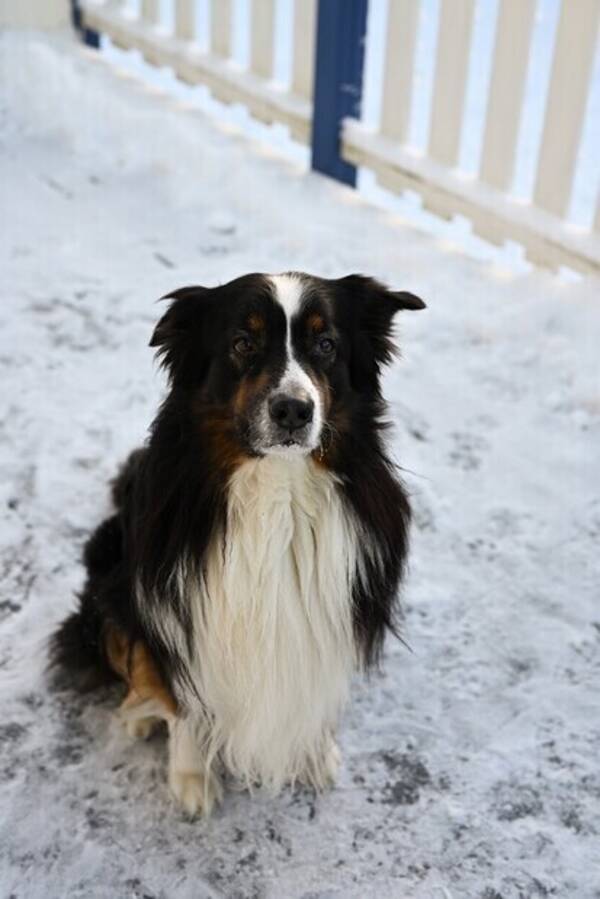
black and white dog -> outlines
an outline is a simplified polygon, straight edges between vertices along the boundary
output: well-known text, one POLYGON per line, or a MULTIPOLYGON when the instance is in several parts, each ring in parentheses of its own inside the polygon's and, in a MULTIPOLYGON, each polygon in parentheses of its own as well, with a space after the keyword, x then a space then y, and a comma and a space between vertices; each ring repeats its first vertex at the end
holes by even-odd
POLYGON ((130 688, 121 710, 132 735, 147 736, 156 721, 166 720, 169 731, 169 782, 174 795, 190 813, 208 812, 221 793, 219 773, 226 769, 248 786, 259 783, 275 789, 300 779, 320 789, 334 780, 339 759, 334 733, 354 668, 366 669, 378 660, 386 630, 393 630, 397 592, 407 552, 410 505, 381 441, 385 408, 380 389, 380 370, 393 357, 392 320, 396 311, 424 309, 424 303, 410 293, 391 291, 372 279, 356 275, 333 281, 293 272, 274 276, 251 274, 216 288, 188 287, 176 291, 151 340, 170 376, 170 391, 153 424, 147 446, 133 454, 112 486, 116 512, 96 530, 84 549, 88 576, 78 610, 63 623, 53 640, 54 661, 73 673, 121 676, 130 688))

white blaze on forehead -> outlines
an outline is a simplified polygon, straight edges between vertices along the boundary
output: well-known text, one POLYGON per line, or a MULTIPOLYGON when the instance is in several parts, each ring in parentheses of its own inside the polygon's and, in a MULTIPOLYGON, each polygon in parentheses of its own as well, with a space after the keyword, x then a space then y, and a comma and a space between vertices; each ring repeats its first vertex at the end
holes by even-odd
POLYGON ((293 274, 269 275, 270 281, 273 287, 274 297, 284 311, 286 319, 286 365, 280 381, 275 390, 292 394, 299 394, 311 399, 314 404, 314 408, 312 432, 313 439, 318 439, 322 425, 323 418, 320 393, 312 379, 295 356, 292 341, 292 322, 301 310, 305 283, 301 277, 293 274))
POLYGON ((285 312, 287 323, 287 331, 288 347, 291 340, 291 322, 293 317, 299 312, 304 290, 304 283, 302 279, 296 275, 292 274, 283 274, 279 275, 273 275, 269 277, 274 289, 275 298, 285 312))
POLYGON ((274 289, 275 298, 284 311, 286 318, 286 362, 285 369, 277 389, 296 386, 300 387, 309 392, 310 396, 315 399, 312 389, 316 393, 315 387, 307 373, 299 363, 294 354, 292 343, 292 322, 294 318, 300 311, 304 286, 303 282, 299 277, 291 274, 269 276, 274 289))

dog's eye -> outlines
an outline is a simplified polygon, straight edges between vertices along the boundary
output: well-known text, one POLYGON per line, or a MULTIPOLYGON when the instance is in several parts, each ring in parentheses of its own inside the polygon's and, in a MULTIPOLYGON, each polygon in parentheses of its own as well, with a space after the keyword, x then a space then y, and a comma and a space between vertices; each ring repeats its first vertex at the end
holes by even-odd
POLYGON ((233 341, 232 348, 239 356, 248 356, 255 352, 255 346, 251 340, 244 336, 240 336, 233 341))
POLYGON ((326 337, 322 337, 317 341, 316 348, 319 354, 325 356, 330 355, 335 349, 335 343, 333 339, 326 337))

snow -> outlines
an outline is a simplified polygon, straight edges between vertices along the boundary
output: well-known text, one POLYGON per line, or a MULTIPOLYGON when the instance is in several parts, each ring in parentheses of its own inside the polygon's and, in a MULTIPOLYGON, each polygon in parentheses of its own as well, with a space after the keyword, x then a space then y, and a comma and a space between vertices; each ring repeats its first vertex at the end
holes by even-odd
POLYGON ((600 584, 600 417, 598 281, 568 284, 542 271, 517 276, 460 255, 336 184, 311 174, 223 124, 116 73, 107 62, 66 38, 7 33, 0 35, 1 266, 0 351, 2 393, 0 586, 0 895, 31 899, 61 897, 227 897, 479 899, 599 896, 600 584), (411 571, 404 590, 407 647, 390 641, 383 672, 357 684, 339 736, 345 760, 337 789, 316 799, 307 792, 270 797, 231 792, 211 821, 189 821, 170 801, 165 781, 165 739, 131 744, 115 717, 116 692, 83 697, 51 687, 44 670, 46 637, 71 607, 82 580, 80 545, 108 506, 106 483, 126 453, 141 441, 165 386, 146 345, 159 312, 154 299, 185 283, 214 284, 250 270, 278 271, 293 268, 333 276, 361 270, 425 297, 429 311, 403 317, 399 327, 404 358, 389 371, 385 386, 396 428, 392 439, 416 508, 411 571))

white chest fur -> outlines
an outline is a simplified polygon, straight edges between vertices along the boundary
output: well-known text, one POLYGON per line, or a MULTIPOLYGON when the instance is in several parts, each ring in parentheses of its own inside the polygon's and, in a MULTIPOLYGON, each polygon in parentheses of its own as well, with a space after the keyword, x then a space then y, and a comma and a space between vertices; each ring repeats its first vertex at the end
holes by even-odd
POLYGON ((276 789, 286 780, 308 775, 320 781, 320 758, 329 730, 333 728, 346 695, 354 662, 351 592, 356 570, 358 546, 356 527, 340 496, 334 477, 309 459, 269 457, 244 463, 233 476, 229 492, 226 533, 217 535, 208 557, 204 583, 187 584, 186 592, 193 608, 196 654, 191 666, 202 701, 210 716, 211 750, 222 754, 231 769, 248 782, 258 780, 276 789))

